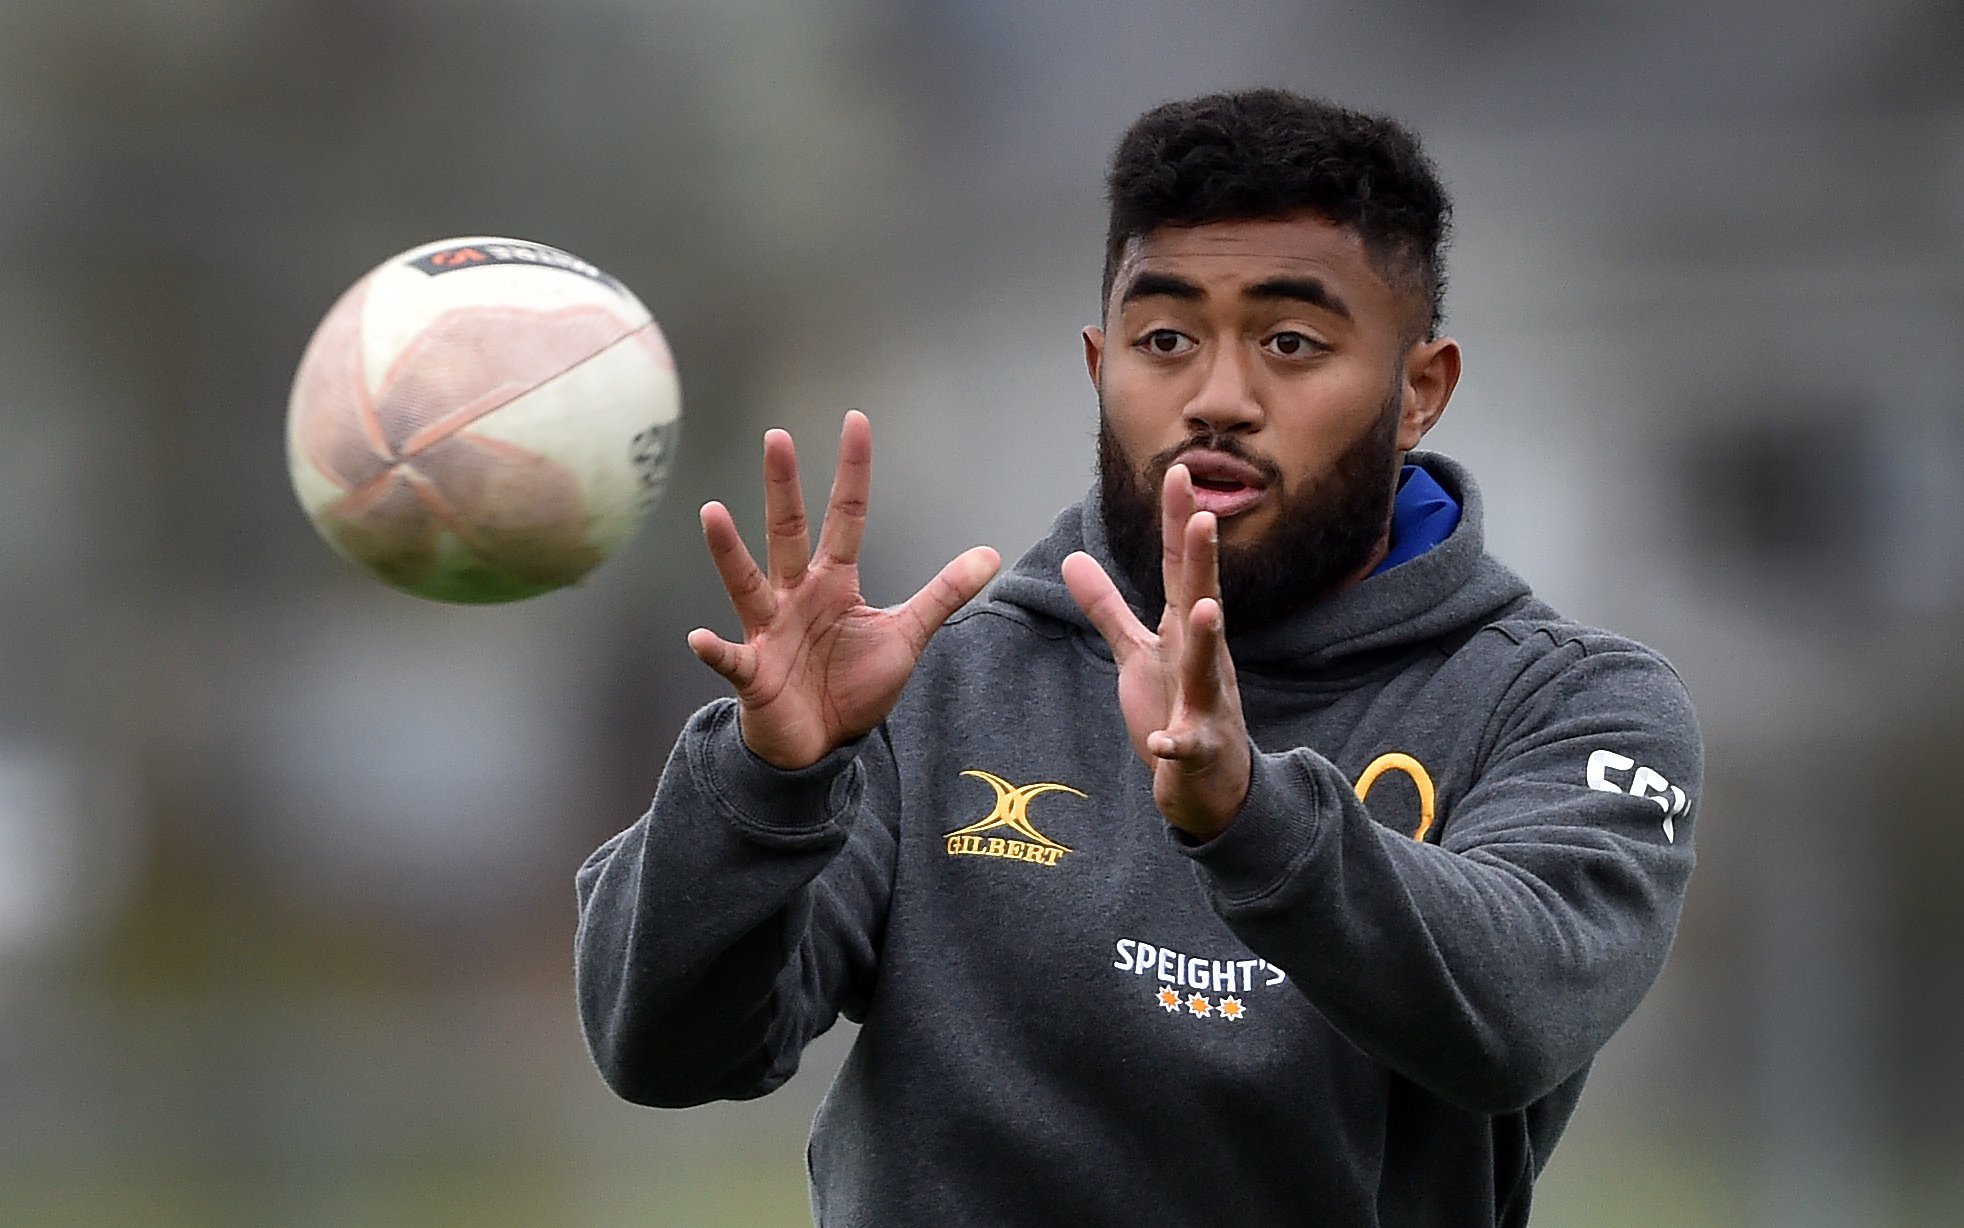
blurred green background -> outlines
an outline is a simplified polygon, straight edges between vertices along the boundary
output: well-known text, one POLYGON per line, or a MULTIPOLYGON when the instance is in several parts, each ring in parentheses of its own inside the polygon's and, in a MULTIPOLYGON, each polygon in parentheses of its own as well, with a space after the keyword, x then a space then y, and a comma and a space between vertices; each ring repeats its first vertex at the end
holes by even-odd
POLYGON ((1076 332, 1097 310, 1102 164, 1124 124, 1154 101, 1216 88, 1279 83, 1397 114, 1423 133, 1459 203, 1447 311, 1468 371, 1434 444, 1470 462, 1487 492, 1494 547, 1564 611, 1647 639, 1678 662, 1702 708, 1712 761, 1693 896, 1666 976, 1609 1050, 1540 1192, 1537 1226, 1889 1226, 1964 1222, 1964 816, 1955 781, 1964 746, 1964 413, 1964 10, 1950 1, 1388 0, 1368 5, 977 0, 10 0, 0 14, 0 1198, 0 1224, 206 1226, 804 1224, 803 1135, 850 1029, 823 1038, 792 1085, 766 1100, 671 1114, 615 1102, 586 1061, 571 997, 572 872, 589 849, 640 813, 681 720, 719 689, 682 643, 692 625, 729 626, 692 510, 717 496, 755 530, 759 434, 786 425, 824 473, 843 409, 865 408, 879 443, 868 591, 894 601, 969 543, 1019 554, 1090 479, 1094 417, 1076 332), (327 553, 287 491, 282 438, 287 384, 309 331, 340 290, 383 257, 429 238, 510 233, 572 249, 632 285, 664 325, 682 372, 686 414, 674 484, 646 533, 581 588, 508 608, 445 609, 390 592, 327 553))

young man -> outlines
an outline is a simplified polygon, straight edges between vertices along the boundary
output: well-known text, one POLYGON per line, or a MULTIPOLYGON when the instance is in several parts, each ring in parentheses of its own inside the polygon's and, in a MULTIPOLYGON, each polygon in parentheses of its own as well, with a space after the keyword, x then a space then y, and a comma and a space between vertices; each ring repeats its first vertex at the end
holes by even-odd
POLYGON ((1104 323, 1084 336, 1101 412, 1099 484, 979 602, 997 557, 970 549, 901 607, 873 610, 859 596, 855 565, 868 504, 870 428, 850 413, 816 554, 811 553, 790 437, 766 435, 768 561, 759 569, 720 504, 703 508, 704 533, 742 625, 742 643, 697 630, 690 646, 737 691, 687 724, 645 818, 601 848, 579 874, 578 997, 601 1073, 622 1097, 666 1107, 763 1094, 789 1078, 806 1043, 843 1013, 863 1026, 814 1127, 809 1157, 815 1214, 821 1225, 1179 1224, 1222 1213, 1243 1224, 1517 1225, 1596 1052, 1636 1005, 1665 959, 1688 875, 1701 753, 1689 700, 1667 663, 1641 645, 1563 620, 1482 549, 1479 493, 1463 468, 1415 448, 1446 406, 1461 368, 1457 344, 1437 334, 1447 201, 1427 160, 1400 126, 1287 94, 1262 91, 1164 105, 1138 120, 1112 166, 1104 323))

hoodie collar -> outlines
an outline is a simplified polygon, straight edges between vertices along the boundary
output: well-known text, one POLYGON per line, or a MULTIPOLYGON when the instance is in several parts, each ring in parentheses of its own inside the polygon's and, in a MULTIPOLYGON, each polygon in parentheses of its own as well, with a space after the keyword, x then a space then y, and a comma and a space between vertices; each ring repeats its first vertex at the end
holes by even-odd
POLYGON ((1389 546, 1386 555, 1373 570, 1373 575, 1388 571, 1425 553, 1449 537, 1460 516, 1460 505, 1421 467, 1409 463, 1403 466, 1392 509, 1389 546))
MULTIPOLYGON (((1443 454, 1414 451, 1407 457, 1461 506, 1458 524, 1439 545, 1393 569, 1378 572, 1274 625, 1239 636, 1234 631, 1234 610, 1227 609, 1229 641, 1239 672, 1285 674, 1324 670, 1346 659, 1434 640, 1480 623, 1530 592, 1523 580, 1484 552, 1482 497, 1469 472, 1443 454)), ((1085 550, 1107 568, 1130 606, 1149 627, 1157 623, 1161 610, 1150 609, 1115 567, 1103 529, 1099 489, 1094 488, 1086 499, 1061 513, 1050 530, 992 589, 993 599, 1081 628, 1102 651, 1103 642, 1066 590, 1060 572, 1062 560, 1074 550, 1085 550)))

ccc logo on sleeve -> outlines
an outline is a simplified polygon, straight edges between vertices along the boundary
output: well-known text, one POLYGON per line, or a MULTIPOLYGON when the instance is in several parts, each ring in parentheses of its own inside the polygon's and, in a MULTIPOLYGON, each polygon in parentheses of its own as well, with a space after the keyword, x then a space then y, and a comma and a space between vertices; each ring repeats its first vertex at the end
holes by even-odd
POLYGON ((1607 749, 1596 749, 1590 754, 1585 771, 1586 782, 1591 789, 1627 795, 1651 801, 1665 812, 1661 827, 1669 843, 1675 843, 1675 819, 1688 811, 1691 802, 1685 791, 1648 766, 1639 765, 1634 759, 1607 749), (1627 786, 1612 778, 1610 772, 1631 772, 1627 786))

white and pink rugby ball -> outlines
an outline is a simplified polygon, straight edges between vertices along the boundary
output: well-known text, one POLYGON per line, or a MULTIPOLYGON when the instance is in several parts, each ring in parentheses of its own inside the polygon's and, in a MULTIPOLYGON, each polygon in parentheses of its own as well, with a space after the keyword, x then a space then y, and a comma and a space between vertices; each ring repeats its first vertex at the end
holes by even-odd
POLYGON ((361 278, 330 308, 305 349, 289 400, 287 440, 290 475, 300 503, 329 545, 398 589, 434 600, 485 604, 534 596, 577 581, 632 536, 664 488, 679 425, 680 393, 673 358, 651 314, 621 283, 588 262, 552 247, 516 239, 473 237, 432 242, 395 256, 361 278))

